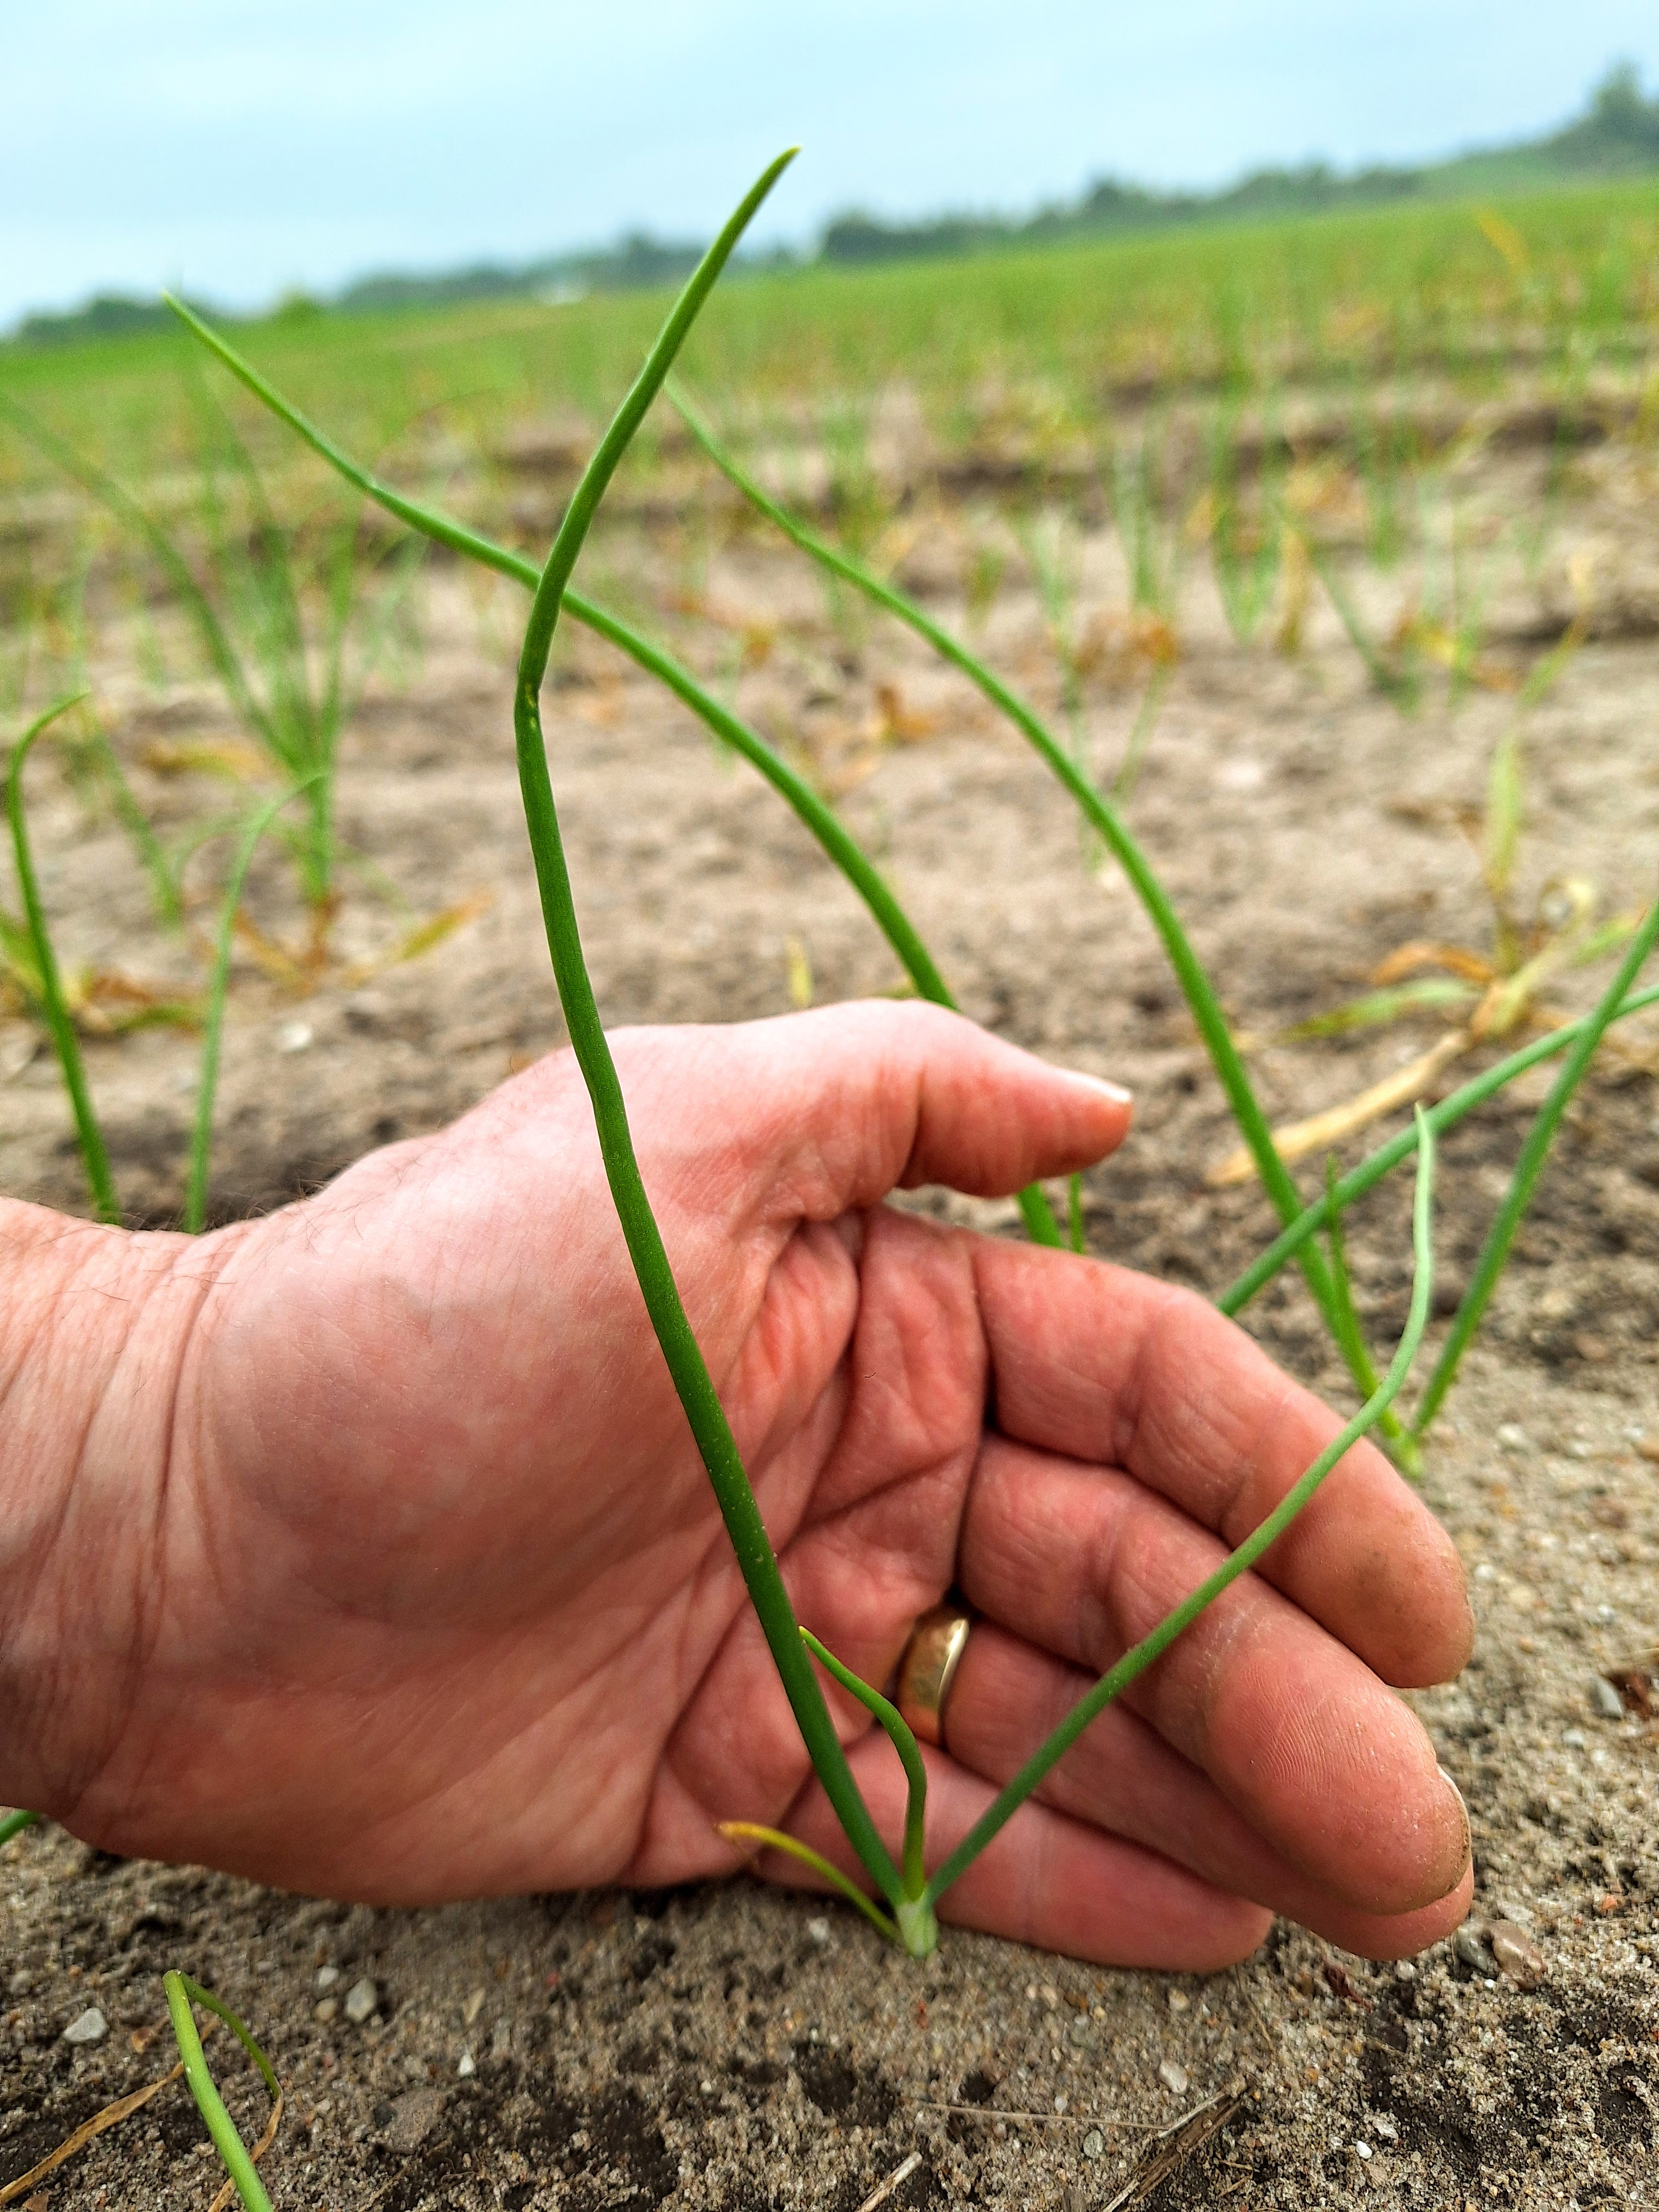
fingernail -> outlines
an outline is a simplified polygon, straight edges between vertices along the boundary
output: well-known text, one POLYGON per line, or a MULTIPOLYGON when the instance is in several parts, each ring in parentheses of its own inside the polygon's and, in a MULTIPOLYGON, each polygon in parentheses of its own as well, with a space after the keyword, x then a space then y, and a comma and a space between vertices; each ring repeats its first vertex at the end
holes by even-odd
POLYGON ((1126 1105, 1133 1103, 1133 1094, 1127 1090, 1107 1079, 1074 1070, 1060 1071, 1075 1083, 1087 1086, 1091 1090, 1104 1096, 1115 1103, 1126 1105))
POLYGON ((1472 1856, 1472 1834, 1468 1808, 1460 1789, 1449 1771, 1443 1766, 1437 1766, 1437 1771, 1456 1802, 1462 1825, 1464 1842, 1462 1863, 1466 1865, 1472 1856))

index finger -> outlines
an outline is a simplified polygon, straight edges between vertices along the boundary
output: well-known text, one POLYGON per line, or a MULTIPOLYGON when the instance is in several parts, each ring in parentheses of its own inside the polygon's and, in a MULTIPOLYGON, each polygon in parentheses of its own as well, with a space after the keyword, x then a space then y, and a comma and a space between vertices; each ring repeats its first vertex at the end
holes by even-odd
MULTIPOLYGON (((1235 1548, 1279 1502, 1342 1425, 1330 1408, 1289 1379, 1241 1329, 1196 1296, 1128 1270, 1079 1257, 985 1239, 975 1252, 980 1306, 994 1380, 994 1424, 1004 1434, 1039 1449, 1127 1471, 1235 1548)), ((1462 1563, 1447 1532, 1377 1449, 1364 1442, 1352 1449, 1255 1570, 1394 1685, 1418 1686, 1451 1679, 1468 1661, 1474 1630, 1462 1563)))

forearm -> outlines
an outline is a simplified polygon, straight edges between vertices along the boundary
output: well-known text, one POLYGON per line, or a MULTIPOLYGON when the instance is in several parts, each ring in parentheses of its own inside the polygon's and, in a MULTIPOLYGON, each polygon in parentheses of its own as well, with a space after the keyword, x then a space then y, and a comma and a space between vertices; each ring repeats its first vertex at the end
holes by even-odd
POLYGON ((143 1648, 178 1373, 207 1271, 180 1265, 197 1248, 183 1237, 130 1234, 0 1200, 0 1802, 68 1811, 118 1735, 131 1675, 143 1648))

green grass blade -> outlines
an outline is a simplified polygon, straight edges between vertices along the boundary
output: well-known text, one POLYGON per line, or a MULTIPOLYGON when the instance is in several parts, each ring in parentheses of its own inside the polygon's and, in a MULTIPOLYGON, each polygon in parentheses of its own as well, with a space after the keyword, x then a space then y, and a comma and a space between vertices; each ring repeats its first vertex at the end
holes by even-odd
POLYGON ((251 2157, 222 2100, 207 2064, 191 2009, 192 2001, 212 2011, 233 2030, 253 2059, 276 2104, 283 2094, 270 2064, 246 2027, 224 2002, 180 1972, 172 1970, 162 1978, 167 2002, 185 2079, 215 2146, 228 2172, 246 2212, 272 2212, 272 2205, 251 2157))
POLYGON ((839 1869, 813 1848, 781 1831, 760 1824, 735 1820, 718 1823, 718 1833, 732 1843, 754 1842, 779 1851, 812 1869, 872 1922, 889 1942, 897 1945, 901 1941, 896 1923, 839 1869))
POLYGON ((1012 1779, 931 1879, 925 1895, 934 1903, 962 1875, 1105 1706, 1159 1657, 1217 1596, 1258 1560, 1297 1516, 1346 1452, 1375 1426, 1404 1382, 1417 1352, 1431 1307, 1434 1138, 1419 1108, 1417 1116, 1419 1164, 1413 1218, 1414 1282, 1407 1322, 1388 1373, 1359 1411, 1316 1459, 1278 1506, 1213 1573, 1110 1668, 1012 1779))
MULTIPOLYGON (((1271 1133, 1211 985, 1161 884, 1127 826, 1033 712, 976 658, 910 599, 818 537, 769 498, 726 451, 684 394, 676 386, 668 394, 705 453, 740 493, 805 553, 902 621, 971 682, 1029 742, 1070 794, 1121 866, 1161 939, 1265 1188, 1285 1223, 1294 1219, 1302 1208, 1301 1194, 1273 1146, 1271 1133)), ((1334 1336, 1335 1321, 1331 1285, 1317 1255, 1304 1249, 1299 1257, 1310 1288, 1334 1336)))
POLYGON ((635 379, 588 464, 566 510, 539 581, 526 637, 521 668, 545 661, 566 584, 611 478, 667 376, 673 362, 742 234, 798 149, 790 148, 769 165, 733 212, 684 288, 635 379))
POLYGON ((1420 688, 1414 676, 1393 670, 1370 637, 1352 600, 1325 551, 1312 538, 1304 536, 1304 542, 1310 564, 1333 605, 1375 688, 1389 698, 1402 713, 1413 713, 1419 702, 1420 688))
MULTIPOLYGON (((563 594, 563 610, 617 647, 672 690, 715 735, 741 754, 777 791, 860 896, 921 996, 952 1009, 957 1006, 936 965, 886 882, 832 811, 761 736, 715 699, 686 668, 615 615, 570 587, 563 594)), ((237 380, 343 477, 412 530, 534 591, 541 573, 531 561, 388 486, 352 459, 181 301, 168 299, 174 313, 237 380)), ((1035 1241, 1057 1246, 1063 1241, 1042 1191, 1032 1185, 1018 1195, 1022 1214, 1035 1241)))
MULTIPOLYGON (((1217 1301, 1220 1311, 1235 1316, 1329 1219, 1333 1209, 1344 1209, 1366 1193, 1417 1148, 1418 1134, 1415 1125, 1387 1141, 1335 1185, 1334 1190, 1307 1207, 1217 1301)), ((1437 1137, 1530 1067, 1571 1048, 1594 1017, 1587 1017, 1538 1038, 1489 1068, 1425 1111, 1426 1125, 1437 1137)), ((1659 1004, 1659 986, 1625 998, 1611 1018, 1617 1022, 1659 1004)))
POLYGON ((247 872, 256 850, 274 817, 314 781, 314 777, 297 785, 259 811, 249 825, 234 861, 222 898, 207 998, 203 1048, 182 1226, 187 1233, 199 1233, 205 1223, 214 1115, 234 924, 247 872))
POLYGON ((1417 1012, 1467 1003, 1480 995, 1474 986, 1449 976, 1430 976, 1371 992, 1294 1024, 1278 1034, 1278 1042, 1299 1042, 1385 1025, 1417 1012))
POLYGON ((896 1705, 846 1667, 813 1633, 802 1627, 800 1633, 805 1644, 835 1680, 872 1714, 889 1736, 903 1765, 908 1790, 902 1869, 906 1899, 920 1897, 924 1886, 923 1848, 927 1782, 925 1765, 916 1739, 896 1705))
POLYGON ((1424 1436, 1455 1381, 1458 1367, 1500 1277, 1567 1107, 1601 1038, 1659 938, 1659 902, 1655 902, 1632 940, 1615 977, 1594 1012, 1579 1026, 1579 1033, 1547 1098, 1534 1120, 1502 1205, 1492 1224, 1411 1425, 1417 1437, 1424 1436))
POLYGON ((173 539, 116 480, 79 455, 7 396, 0 392, 0 417, 98 501, 144 538, 193 620, 210 660, 240 717, 277 754, 281 749, 270 720, 252 692, 236 652, 214 608, 173 539))
POLYGON ((228 2022, 254 2057, 275 2100, 281 2094, 268 2061, 240 2020, 218 1999, 183 1974, 170 1971, 164 1978, 164 1990, 185 2080, 214 2144, 247 2212, 272 2212, 271 2203, 248 2151, 225 2107, 209 2069, 191 2010, 191 2001, 199 2002, 228 2022))
POLYGON ((152 884, 156 906, 166 926, 175 930, 182 929, 185 916, 182 896, 163 846, 140 805, 106 733, 100 727, 94 743, 94 757, 107 784, 115 815, 130 836, 152 884))
POLYGON ((3 1847, 20 1833, 40 1822, 43 1817, 40 1813, 30 1810, 19 1809, 0 1819, 0 1847, 3 1847))
POLYGON ((79 694, 59 702, 38 719, 11 750, 7 781, 7 800, 15 865, 41 990, 43 1009, 70 1101, 81 1152, 97 1216, 101 1222, 118 1225, 123 1217, 104 1139, 92 1101, 75 1028, 67 1006, 38 884, 27 827, 22 793, 22 771, 28 752, 48 726, 86 695, 79 694))
POLYGON ((1111 803, 1119 808, 1127 804, 1132 796, 1171 675, 1168 665, 1156 667, 1149 679, 1133 720, 1122 759, 1111 786, 1111 803))
POLYGON ((515 683, 514 719, 520 787, 550 955, 571 1046, 590 1094, 609 1185, 650 1318, 710 1480, 750 1595, 813 1766, 851 1844, 883 1894, 896 1905, 902 1893, 898 1874, 860 1794, 809 1660, 734 1438, 684 1310, 635 1154, 623 1094, 603 1026, 583 953, 549 769, 538 701, 565 586, 604 489, 721 267, 783 163, 770 167, 723 229, 683 292, 571 499, 532 604, 515 683))
MULTIPOLYGON (((1337 1315, 1346 1358, 1352 1371, 1370 1377, 1364 1387, 1368 1395, 1378 1387, 1374 1366, 1352 1297, 1340 1208, 1332 1207, 1328 1215, 1327 1235, 1337 1315)), ((1326 1181, 1328 1199, 1334 1188, 1337 1176, 1335 1157, 1328 1155, 1326 1181)))

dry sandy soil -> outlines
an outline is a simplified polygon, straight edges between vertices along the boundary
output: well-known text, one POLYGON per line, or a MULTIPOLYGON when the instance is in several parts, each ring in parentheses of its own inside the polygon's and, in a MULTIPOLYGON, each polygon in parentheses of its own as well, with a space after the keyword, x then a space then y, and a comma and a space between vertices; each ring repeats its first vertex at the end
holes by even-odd
MULTIPOLYGON (((298 1899, 188 1869, 113 1862, 49 1829, 21 1838, 0 1869, 0 2185, 94 2111, 171 2063, 158 1977, 176 1962, 244 2011, 289 2086, 289 2116, 264 2168, 278 2205, 397 2212, 434 2207, 811 2207, 908 2206, 1659 2206, 1659 1856, 1654 1838, 1659 1743, 1640 1686, 1659 1640, 1659 1107, 1641 1023, 1581 1094, 1479 1349, 1431 1450, 1425 1491, 1469 1563, 1481 1632, 1466 1677, 1415 1701, 1471 1808, 1479 1886, 1474 1919, 1529 1930, 1547 1975, 1528 1990, 1468 1936, 1402 1968, 1338 1958, 1291 1926, 1243 1968, 1206 1980, 1110 1972, 957 1934, 924 1966, 900 1960, 840 1907, 735 1885, 384 1912, 298 1899), (109 2033, 77 2046, 63 2030, 94 2003, 109 2033), (355 2022, 340 2000, 367 1978, 374 2009, 355 2022)), ((1230 1143, 1224 1107, 1148 927, 1034 761, 905 640, 837 630, 810 577, 744 537, 717 553, 706 596, 773 637, 731 681, 763 728, 800 731, 975 1016, 1036 1050, 1134 1086, 1136 1133, 1086 1193, 1093 1249, 1217 1293, 1272 1231, 1258 1194, 1206 1190, 1202 1171, 1230 1143)), ((1409 720, 1376 694, 1322 601, 1297 659, 1235 647, 1196 578, 1182 603, 1182 647, 1132 811, 1241 1028, 1267 1035, 1340 999, 1407 939, 1485 945, 1491 920, 1458 810, 1477 805, 1509 700, 1479 688, 1454 713, 1438 691, 1409 720)), ((562 1033, 538 928, 507 732, 512 594, 483 610, 447 569, 429 579, 419 673, 372 696, 351 728, 340 793, 344 830, 423 912, 487 889, 490 909, 419 961, 295 1000, 248 966, 234 995, 213 1198, 218 1218, 288 1201, 376 1144, 441 1123, 562 1033)), ((859 907, 769 791, 591 641, 574 642, 550 714, 555 770, 599 1000, 612 1022, 734 1019, 783 1010, 804 951, 820 1000, 890 988, 895 964, 859 907)), ((1490 651, 1501 657, 1550 623, 1574 536, 1630 588, 1528 723, 1528 899, 1552 876, 1587 876, 1614 911, 1651 895, 1659 799, 1659 620, 1643 617, 1640 525, 1611 480, 1588 482, 1540 580, 1510 580, 1492 603, 1490 651)), ((155 978, 170 962, 125 848, 42 768, 35 823, 67 957, 155 978)), ((160 1030, 89 1048, 118 1178, 135 1218, 165 1218, 178 1203, 196 1046, 160 1030)), ((206 2206, 218 2175, 194 2109, 177 2086, 43 2185, 50 2208, 206 2206)), ((0 1030, 5 1187, 54 1205, 84 1204, 55 1069, 17 1023, 0 1030)), ((1446 1144, 1438 1243, 1449 1285, 1467 1269, 1546 1077, 1527 1079, 1446 1144)), ((1275 1115, 1304 1114, 1360 1089, 1431 1041, 1423 1024, 1353 1039, 1261 1048, 1255 1064, 1275 1115)), ((1390 1341, 1405 1313, 1405 1186, 1368 1204, 1352 1233, 1359 1301, 1376 1340, 1390 1341)), ((222 732, 208 694, 125 686, 113 664, 104 690, 130 760, 154 738, 222 732)), ((1248 1318, 1293 1371, 1348 1403, 1303 1293, 1284 1282, 1248 1318)), ((1015 576, 989 619, 992 656, 1052 697, 1036 604, 1015 576)), ((337 928, 343 961, 391 941, 401 925, 355 887, 337 928)), ((1133 697, 1096 680, 1087 706, 1103 761, 1123 741, 1133 697)), ((949 613, 960 574, 921 532, 911 572, 949 613)), ((1104 537, 1086 544, 1085 602, 1123 602, 1104 537)), ((1505 457, 1484 489, 1494 509, 1527 492, 1537 457, 1505 457)), ((1008 1233, 1012 1211, 926 1194, 921 1203, 1008 1233)), ((274 858, 254 887, 268 927, 293 927, 274 858)), ((203 793, 138 772, 146 799, 179 815, 203 793)), ((234 2109, 252 2130, 260 2103, 219 2041, 234 2109)), ((1557 1002, 1583 1006, 1596 984, 1577 976, 1557 1002)))

